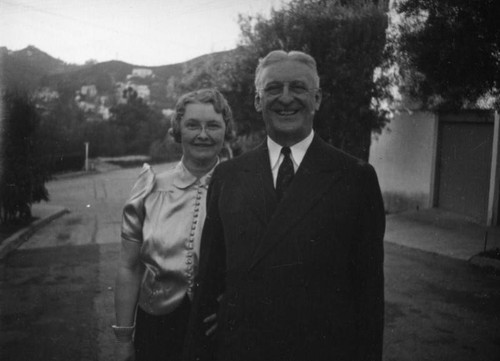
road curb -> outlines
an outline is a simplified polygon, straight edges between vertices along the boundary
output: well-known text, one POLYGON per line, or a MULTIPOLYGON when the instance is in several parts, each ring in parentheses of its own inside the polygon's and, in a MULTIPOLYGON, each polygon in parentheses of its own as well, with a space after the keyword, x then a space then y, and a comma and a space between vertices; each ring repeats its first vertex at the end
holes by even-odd
POLYGON ((29 239, 30 236, 45 225, 49 223, 55 219, 69 212, 67 208, 62 207, 53 213, 34 222, 27 227, 17 232, 11 236, 4 240, 0 246, 0 260, 2 260, 12 251, 16 249, 29 239))
POLYGON ((487 270, 493 270, 497 272, 500 272, 500 260, 499 260, 492 258, 477 255, 472 257, 469 261, 473 266, 481 268, 487 270))

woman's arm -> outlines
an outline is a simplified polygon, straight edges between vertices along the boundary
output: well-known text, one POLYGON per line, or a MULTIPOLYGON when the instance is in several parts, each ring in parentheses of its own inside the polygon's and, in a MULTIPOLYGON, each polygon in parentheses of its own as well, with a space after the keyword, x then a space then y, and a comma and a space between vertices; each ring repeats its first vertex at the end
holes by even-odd
POLYGON ((134 325, 135 310, 137 305, 140 287, 144 272, 144 267, 139 258, 141 244, 136 242, 124 241, 122 243, 121 254, 115 286, 115 304, 116 326, 130 326, 134 325))
MULTIPOLYGON (((121 255, 116 279, 115 290, 115 304, 116 326, 121 327, 130 327, 135 325, 135 313, 137 305, 140 287, 144 272, 144 267, 139 258, 141 244, 137 242, 126 241, 122 241, 121 255)), ((115 345, 115 360, 135 360, 135 355, 132 335, 134 330, 121 329, 125 330, 124 337, 117 338, 115 345)))

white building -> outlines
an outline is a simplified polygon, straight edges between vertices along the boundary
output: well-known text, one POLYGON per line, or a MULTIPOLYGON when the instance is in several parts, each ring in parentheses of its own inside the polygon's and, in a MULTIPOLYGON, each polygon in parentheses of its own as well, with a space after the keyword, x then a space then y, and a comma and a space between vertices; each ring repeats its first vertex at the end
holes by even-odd
POLYGON ((81 87, 80 93, 85 96, 91 97, 91 98, 96 96, 97 94, 97 89, 95 85, 85 85, 81 87))
POLYGON ((437 113, 426 111, 399 111, 381 134, 372 139, 369 162, 374 166, 378 174, 386 208, 390 212, 431 208, 437 208, 463 215, 480 224, 489 226, 500 224, 499 210, 500 172, 498 156, 499 150, 500 124, 499 115, 491 110, 467 110, 437 113))
POLYGON ((132 70, 132 75, 131 73, 130 77, 137 77, 144 78, 151 77, 153 76, 153 72, 151 69, 143 68, 136 68, 132 70))

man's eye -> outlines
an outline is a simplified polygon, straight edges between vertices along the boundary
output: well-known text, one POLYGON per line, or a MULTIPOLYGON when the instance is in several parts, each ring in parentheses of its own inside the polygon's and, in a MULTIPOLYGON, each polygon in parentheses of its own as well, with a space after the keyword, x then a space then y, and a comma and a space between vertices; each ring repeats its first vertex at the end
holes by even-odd
POLYGON ((267 93, 273 95, 279 94, 282 92, 283 86, 281 85, 269 85, 263 90, 267 93))
POLYGON ((197 129, 198 127, 198 125, 194 123, 187 123, 186 126, 186 128, 191 129, 197 129))
POLYGON ((302 94, 307 92, 308 90, 308 89, 305 85, 301 84, 291 84, 290 87, 290 91, 296 94, 302 94))

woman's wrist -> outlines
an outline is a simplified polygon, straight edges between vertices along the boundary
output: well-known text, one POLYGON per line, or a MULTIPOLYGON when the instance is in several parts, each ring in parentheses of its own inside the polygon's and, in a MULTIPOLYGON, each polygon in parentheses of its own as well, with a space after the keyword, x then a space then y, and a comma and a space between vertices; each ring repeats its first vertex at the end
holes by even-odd
POLYGON ((112 325, 112 328, 117 342, 128 343, 126 342, 131 342, 133 339, 133 334, 135 330, 135 324, 131 326, 122 326, 112 325))

